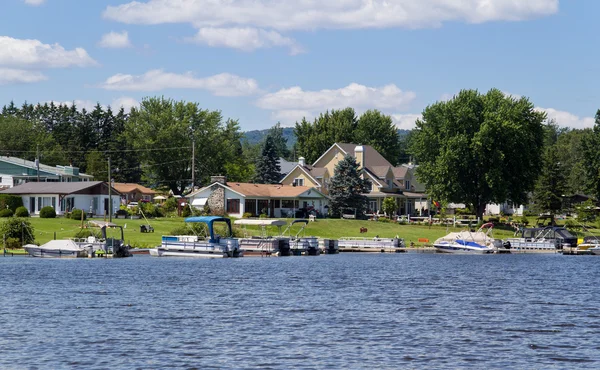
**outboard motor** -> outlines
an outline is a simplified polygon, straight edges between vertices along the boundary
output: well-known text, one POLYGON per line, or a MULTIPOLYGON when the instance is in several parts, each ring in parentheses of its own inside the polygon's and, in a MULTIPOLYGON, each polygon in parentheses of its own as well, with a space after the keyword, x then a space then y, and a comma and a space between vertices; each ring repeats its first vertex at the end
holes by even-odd
POLYGON ((511 249, 511 243, 509 241, 505 241, 503 244, 504 249, 511 249))

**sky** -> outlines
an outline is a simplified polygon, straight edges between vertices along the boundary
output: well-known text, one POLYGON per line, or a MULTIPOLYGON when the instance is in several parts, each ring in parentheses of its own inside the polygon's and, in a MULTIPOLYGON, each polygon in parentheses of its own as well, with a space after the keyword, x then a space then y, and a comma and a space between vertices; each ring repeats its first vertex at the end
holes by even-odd
POLYGON ((75 103, 80 109, 100 105, 130 109, 146 97, 157 96, 196 102, 204 109, 221 110, 225 118, 238 119, 242 130, 266 129, 279 122, 288 127, 305 117, 310 119, 327 110, 354 107, 358 113, 375 108, 391 116, 398 128, 411 129, 425 107, 437 101, 447 100, 462 89, 478 89, 481 93, 495 87, 508 94, 528 97, 537 109, 545 111, 561 126, 575 128, 593 127, 595 113, 600 107, 598 83, 600 52, 596 40, 600 27, 596 16, 600 11, 600 1, 591 0, 320 0, 102 0, 4 0, 0 18, 0 105, 44 102, 75 103))

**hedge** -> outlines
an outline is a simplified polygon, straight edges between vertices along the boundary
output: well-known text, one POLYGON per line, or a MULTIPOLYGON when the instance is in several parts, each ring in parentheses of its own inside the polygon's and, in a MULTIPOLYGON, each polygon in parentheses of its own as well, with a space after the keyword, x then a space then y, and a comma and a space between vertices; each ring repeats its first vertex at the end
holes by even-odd
POLYGON ((21 197, 19 196, 12 195, 8 194, 0 194, 0 209, 7 209, 7 208, 15 212, 17 208, 23 206, 23 201, 21 197))

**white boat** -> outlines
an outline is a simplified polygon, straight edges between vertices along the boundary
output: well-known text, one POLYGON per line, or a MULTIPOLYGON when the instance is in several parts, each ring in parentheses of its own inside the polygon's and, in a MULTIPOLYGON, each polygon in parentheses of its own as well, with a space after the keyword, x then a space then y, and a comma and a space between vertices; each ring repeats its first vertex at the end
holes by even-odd
POLYGON ((290 253, 293 255, 311 255, 315 256, 320 254, 319 241, 317 237, 313 236, 305 236, 305 228, 309 223, 309 219, 296 219, 291 222, 284 233, 288 233, 290 236, 290 253), (301 228, 292 237, 291 232, 292 226, 297 224, 301 224, 301 228))
POLYGON ((185 223, 203 223, 207 225, 208 229, 208 238, 195 235, 163 236, 161 246, 149 250, 150 255, 156 257, 186 257, 209 258, 243 257, 243 252, 239 246, 238 240, 232 237, 231 222, 229 218, 214 216, 203 216, 199 217, 190 217, 185 219, 185 223), (226 224, 228 233, 227 237, 222 237, 214 232, 214 222, 223 222, 226 224))
POLYGON ((502 242, 500 240, 496 240, 490 235, 493 229, 493 223, 487 223, 482 225, 478 231, 474 232, 467 230, 459 232, 453 232, 436 240, 433 245, 436 248, 436 252, 458 254, 487 254, 492 253, 498 248, 502 246, 502 242))
POLYGON ((270 219, 242 219, 234 221, 234 225, 242 226, 245 236, 239 239, 239 243, 240 249, 244 251, 244 256, 290 256, 290 238, 282 236, 281 227, 287 224, 285 221, 270 219), (261 236, 248 236, 247 230, 247 226, 260 226, 261 236), (278 227, 279 231, 279 236, 269 236, 267 230, 268 225, 278 227))
POLYGON ((93 252, 93 246, 90 244, 87 245, 79 244, 72 240, 67 239, 63 240, 52 240, 40 246, 32 244, 28 244, 23 247, 31 257, 54 258, 79 258, 91 256, 93 252))
POLYGON ((577 238, 570 233, 566 228, 554 226, 546 226, 538 228, 525 228, 517 231, 518 237, 506 239, 505 243, 512 253, 556 253, 566 247, 575 249, 577 246, 577 238))
POLYGON ((102 251, 107 255, 117 258, 128 257, 133 256, 130 252, 130 246, 125 244, 123 227, 112 222, 96 221, 89 221, 87 225, 90 228, 98 228, 100 231, 100 237, 90 236, 86 238, 71 238, 75 243, 81 246, 85 246, 92 245, 92 252, 102 251), (112 238, 107 236, 107 229, 117 229, 120 233, 120 238, 112 238))
POLYGON ((600 246, 595 246, 595 247, 588 249, 591 253, 591 254, 596 255, 600 255, 600 246))
POLYGON ((396 252, 404 251, 404 240, 400 238, 382 238, 376 237, 371 239, 367 238, 353 237, 346 237, 338 239, 338 248, 340 252, 365 252, 369 253, 396 252))
POLYGON ((596 255, 600 255, 600 237, 596 236, 585 236, 582 244, 578 244, 577 249, 579 251, 586 251, 592 254, 596 255))

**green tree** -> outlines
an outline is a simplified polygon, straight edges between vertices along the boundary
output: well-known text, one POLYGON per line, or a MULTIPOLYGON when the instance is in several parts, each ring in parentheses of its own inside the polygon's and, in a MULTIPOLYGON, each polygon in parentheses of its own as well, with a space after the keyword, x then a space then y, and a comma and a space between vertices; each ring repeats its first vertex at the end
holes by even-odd
POLYGON ((418 178, 426 187, 429 194, 433 198, 455 203, 465 203, 476 211, 477 216, 482 217, 487 204, 509 201, 524 205, 527 201, 527 193, 533 190, 539 172, 544 140, 544 128, 545 114, 534 110, 534 105, 526 98, 517 99, 506 96, 499 90, 493 89, 483 95, 474 90, 463 90, 451 100, 430 105, 424 110, 422 119, 417 121, 416 127, 411 136, 411 151, 419 163, 417 174, 418 178))
POLYGON ((382 206, 382 210, 384 211, 387 216, 392 216, 396 211, 398 207, 395 199, 390 197, 386 197, 383 202, 382 206))
POLYGON ((583 138, 581 143, 583 160, 585 172, 585 183, 587 191, 596 197, 596 199, 600 199, 600 118, 600 110, 598 110, 595 117, 595 124, 593 128, 593 132, 583 138))
POLYGON ((562 210, 563 204, 563 198, 566 188, 565 173, 562 165, 559 161, 558 153, 555 147, 549 147, 544 155, 542 172, 539 177, 533 194, 534 206, 540 213, 549 213, 553 215, 562 210))
POLYGON ((276 125, 269 129, 268 136, 271 136, 276 150, 276 154, 278 158, 281 157, 285 159, 289 159, 290 155, 290 151, 288 147, 288 140, 284 136, 283 129, 279 121, 276 125))
POLYGON ((577 217, 578 221, 583 222, 594 222, 596 219, 596 206, 592 200, 588 198, 588 200, 576 206, 577 217))
POLYGON ((397 165, 402 153, 402 144, 399 138, 398 130, 390 116, 382 114, 379 110, 368 110, 359 117, 357 127, 355 134, 354 142, 371 146, 376 150, 393 165, 397 165))
POLYGON ((329 191, 329 195, 331 199, 331 211, 334 216, 338 216, 346 209, 356 210, 357 217, 364 214, 368 204, 368 199, 364 194, 368 193, 371 184, 369 180, 360 178, 359 165, 354 157, 350 155, 346 155, 336 166, 334 170, 334 175, 330 182, 329 191))
POLYGON ((276 153, 276 148, 272 137, 270 135, 266 138, 261 155, 261 156, 257 162, 256 167, 255 182, 262 184, 278 184, 281 178, 280 167, 276 153))

